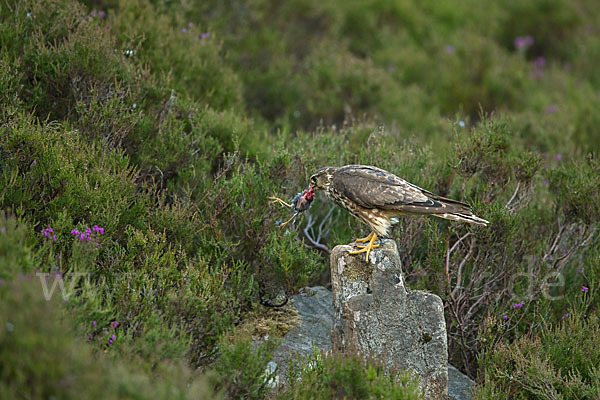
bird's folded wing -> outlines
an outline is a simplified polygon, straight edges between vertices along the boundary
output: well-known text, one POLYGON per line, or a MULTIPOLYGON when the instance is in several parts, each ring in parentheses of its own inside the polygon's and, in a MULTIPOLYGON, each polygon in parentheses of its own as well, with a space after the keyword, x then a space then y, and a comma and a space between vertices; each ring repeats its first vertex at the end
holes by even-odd
POLYGON ((408 205, 424 207, 438 207, 443 206, 427 195, 428 192, 390 173, 375 167, 359 166, 347 166, 337 171, 334 175, 332 182, 333 188, 338 192, 357 204, 365 208, 393 209, 408 205))

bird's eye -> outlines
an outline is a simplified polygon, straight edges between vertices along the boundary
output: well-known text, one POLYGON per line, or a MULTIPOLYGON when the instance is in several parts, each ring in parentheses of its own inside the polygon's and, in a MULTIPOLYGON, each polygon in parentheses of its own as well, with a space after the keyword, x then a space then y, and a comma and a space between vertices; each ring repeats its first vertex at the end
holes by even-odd
POLYGON ((316 178, 315 176, 311 176, 310 180, 311 184, 315 184, 316 182, 316 178))

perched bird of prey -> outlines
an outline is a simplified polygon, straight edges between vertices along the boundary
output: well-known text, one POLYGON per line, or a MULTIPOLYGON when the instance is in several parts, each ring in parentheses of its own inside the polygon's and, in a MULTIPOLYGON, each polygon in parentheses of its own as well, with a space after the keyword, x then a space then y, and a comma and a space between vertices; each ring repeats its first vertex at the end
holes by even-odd
POLYGON ((324 167, 317 170, 310 178, 310 187, 307 193, 313 193, 318 190, 323 190, 328 197, 340 206, 368 225, 372 230, 371 234, 364 238, 355 240, 361 243, 368 243, 364 246, 357 246, 361 249, 350 254, 366 253, 367 262, 370 251, 379 245, 374 243, 381 237, 387 237, 393 225, 399 222, 398 217, 408 215, 431 215, 442 218, 479 225, 486 226, 489 222, 474 215, 471 206, 465 203, 445 198, 434 194, 406 181, 387 171, 373 166, 353 165, 338 167, 324 167))

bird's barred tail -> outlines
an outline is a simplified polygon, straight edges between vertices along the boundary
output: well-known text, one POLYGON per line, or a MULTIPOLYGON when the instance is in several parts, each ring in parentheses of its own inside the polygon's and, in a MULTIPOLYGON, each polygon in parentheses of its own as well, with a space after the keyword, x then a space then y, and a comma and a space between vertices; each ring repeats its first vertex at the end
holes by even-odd
POLYGON ((486 226, 489 224, 489 221, 476 216, 474 214, 454 213, 442 213, 438 214, 432 214, 438 217, 451 220, 473 224, 475 225, 486 226))

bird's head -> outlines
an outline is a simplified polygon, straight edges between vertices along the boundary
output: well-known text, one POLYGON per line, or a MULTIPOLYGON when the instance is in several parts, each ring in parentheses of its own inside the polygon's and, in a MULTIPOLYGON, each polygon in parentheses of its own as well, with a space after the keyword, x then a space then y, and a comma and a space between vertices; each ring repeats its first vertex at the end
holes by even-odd
POLYGON ((310 186, 313 191, 320 190, 327 190, 330 184, 334 174, 338 168, 334 167, 322 167, 315 172, 310 178, 310 186))

